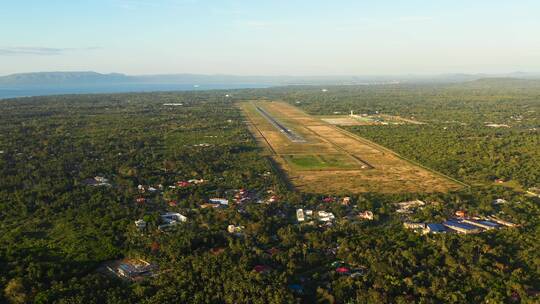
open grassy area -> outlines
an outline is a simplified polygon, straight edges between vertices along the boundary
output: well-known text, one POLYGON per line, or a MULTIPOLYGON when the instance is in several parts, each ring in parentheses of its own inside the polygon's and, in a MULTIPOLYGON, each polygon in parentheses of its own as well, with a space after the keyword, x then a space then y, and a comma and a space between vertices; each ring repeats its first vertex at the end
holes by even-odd
POLYGON ((313 154, 295 154, 291 155, 281 155, 294 169, 299 170, 325 170, 329 169, 340 170, 345 170, 358 169, 358 162, 344 154, 329 154, 325 155, 313 154))
POLYGON ((267 147, 278 164, 285 170, 294 186, 301 191, 312 193, 349 193, 372 192, 394 193, 405 192, 445 192, 461 188, 461 185, 438 173, 406 160, 392 151, 307 114, 295 107, 282 102, 245 102, 240 105, 247 117, 251 130, 260 143, 267 147), (286 125, 305 139, 302 143, 292 141, 283 134, 264 117, 257 112, 256 107, 264 108, 265 112, 286 125))

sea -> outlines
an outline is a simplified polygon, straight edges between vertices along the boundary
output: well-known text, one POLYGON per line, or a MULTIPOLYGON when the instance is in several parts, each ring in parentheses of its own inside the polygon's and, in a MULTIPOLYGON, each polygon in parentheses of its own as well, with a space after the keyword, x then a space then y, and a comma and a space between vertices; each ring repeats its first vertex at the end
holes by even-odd
POLYGON ((107 85, 100 84, 98 85, 93 85, 77 86, 79 85, 59 86, 48 85, 46 86, 38 86, 34 85, 30 86, 0 86, 0 99, 4 99, 20 97, 42 96, 51 95, 78 94, 120 93, 147 92, 174 91, 194 91, 217 90, 245 89, 254 88, 267 88, 273 86, 269 84, 115 84, 107 85))

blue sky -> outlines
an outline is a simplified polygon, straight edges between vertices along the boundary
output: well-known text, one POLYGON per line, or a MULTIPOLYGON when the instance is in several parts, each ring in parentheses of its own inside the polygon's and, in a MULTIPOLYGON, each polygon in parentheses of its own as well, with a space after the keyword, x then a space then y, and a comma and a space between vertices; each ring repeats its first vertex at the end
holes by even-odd
POLYGON ((270 1, 216 0, 99 0, 85 1, 63 0, 0 0, 0 75, 20 72, 87 70, 135 74, 184 73, 259 75, 360 75, 416 73, 421 74, 462 72, 471 73, 481 72, 492 73, 519 71, 540 72, 540 0, 382 0, 362 1, 274 0, 270 1))

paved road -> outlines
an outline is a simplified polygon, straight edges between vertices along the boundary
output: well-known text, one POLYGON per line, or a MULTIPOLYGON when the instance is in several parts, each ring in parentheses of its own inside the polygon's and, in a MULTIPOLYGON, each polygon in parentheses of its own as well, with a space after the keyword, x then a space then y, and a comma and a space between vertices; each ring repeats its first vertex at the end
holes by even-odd
POLYGON ((293 142, 301 143, 306 141, 303 137, 291 130, 287 128, 281 123, 274 118, 268 113, 263 109, 257 106, 256 108, 261 114, 264 117, 269 121, 271 122, 271 124, 283 133, 293 142))

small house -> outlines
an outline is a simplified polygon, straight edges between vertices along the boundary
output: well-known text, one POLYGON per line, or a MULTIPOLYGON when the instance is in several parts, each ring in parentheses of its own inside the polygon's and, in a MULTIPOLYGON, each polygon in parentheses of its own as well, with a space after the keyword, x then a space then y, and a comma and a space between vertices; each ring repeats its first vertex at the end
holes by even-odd
POLYGON ((106 177, 96 176, 96 177, 83 180, 83 184, 84 184, 97 187, 102 186, 110 187, 111 185, 106 177))
POLYGON ((329 222, 334 220, 335 218, 334 214, 330 212, 322 211, 318 211, 318 220, 324 222, 329 222))
POLYGON ((107 178, 99 176, 95 176, 97 177, 94 177, 95 181, 101 184, 105 184, 109 183, 109 180, 107 178))
POLYGON ((271 271, 271 267, 270 267, 266 265, 256 265, 253 269, 255 272, 263 274, 268 272, 271 271))
POLYGON ((211 198, 210 197, 209 202, 213 204, 217 204, 221 205, 228 206, 229 202, 227 199, 221 198, 211 198))
POLYGON ((186 181, 178 181, 177 184, 178 187, 186 187, 190 186, 190 183, 186 181))
POLYGON ((140 281, 146 277, 153 276, 157 275, 156 271, 158 271, 158 266, 156 265, 140 259, 126 259, 114 262, 107 267, 107 269, 119 277, 125 279, 133 281, 140 281))
POLYGON ((431 233, 429 234, 433 234, 446 233, 447 230, 445 226, 441 224, 437 223, 428 223, 423 231, 424 234, 431 233))
POLYGON ((456 216, 462 218, 464 218, 466 216, 466 212, 462 210, 457 210, 455 213, 456 216))
POLYGON ((290 284, 288 287, 293 293, 301 295, 304 294, 304 291, 303 287, 299 284, 290 284))
POLYGON ((276 247, 273 247, 271 248, 267 250, 266 249, 266 253, 270 255, 271 256, 273 256, 281 252, 281 250, 280 249, 276 247))
POLYGON ((238 234, 242 232, 245 228, 246 227, 242 226, 228 225, 227 230, 229 233, 234 234, 238 234))
POLYGON ((332 197, 327 197, 323 199, 323 202, 327 203, 331 203, 335 201, 336 200, 332 197))
POLYGON ((184 216, 179 213, 169 212, 166 213, 161 215, 161 220, 163 224, 158 226, 158 229, 163 230, 170 228, 180 223, 181 222, 186 222, 188 218, 184 216))
POLYGON ((358 218, 368 220, 373 220, 374 216, 372 211, 366 211, 362 212, 358 214, 358 218))
POLYGON ((301 222, 305 221, 305 218, 303 209, 297 209, 296 213, 297 219, 300 223, 301 222))
POLYGON ((200 184, 205 182, 205 180, 203 179, 192 179, 188 180, 188 183, 195 184, 200 184))
POLYGON ((225 248, 221 247, 215 247, 210 249, 210 253, 213 255, 219 255, 225 251, 225 248))
POLYGON ((405 222, 404 222, 403 224, 404 228, 409 229, 424 229, 426 228, 426 224, 424 223, 405 222))
POLYGON ((135 223, 136 227, 141 230, 145 228, 146 228, 147 223, 142 219, 138 219, 140 220, 136 220, 135 223))
POLYGON ((227 205, 223 205, 218 203, 205 203, 200 205, 200 208, 204 209, 209 208, 225 208, 226 206, 227 205))
POLYGON ((408 214, 412 213, 411 209, 418 207, 424 206, 425 204, 426 203, 420 200, 414 200, 412 201, 408 201, 396 203, 396 204, 398 207, 399 208, 395 211, 398 213, 403 214, 408 214))
POLYGON ((176 222, 185 222, 187 221, 187 217, 184 216, 179 213, 172 212, 168 212, 166 213, 161 215, 161 219, 165 222, 167 223, 176 222))
POLYGON ((273 203, 278 201, 278 197, 276 195, 273 195, 268 199, 268 203, 273 203))
POLYGON ((500 205, 508 203, 508 201, 504 199, 498 198, 499 199, 495 199, 493 202, 493 204, 498 205, 500 205))
POLYGON ((347 267, 341 266, 343 267, 338 267, 336 270, 337 273, 339 274, 346 275, 350 274, 350 269, 347 267))

